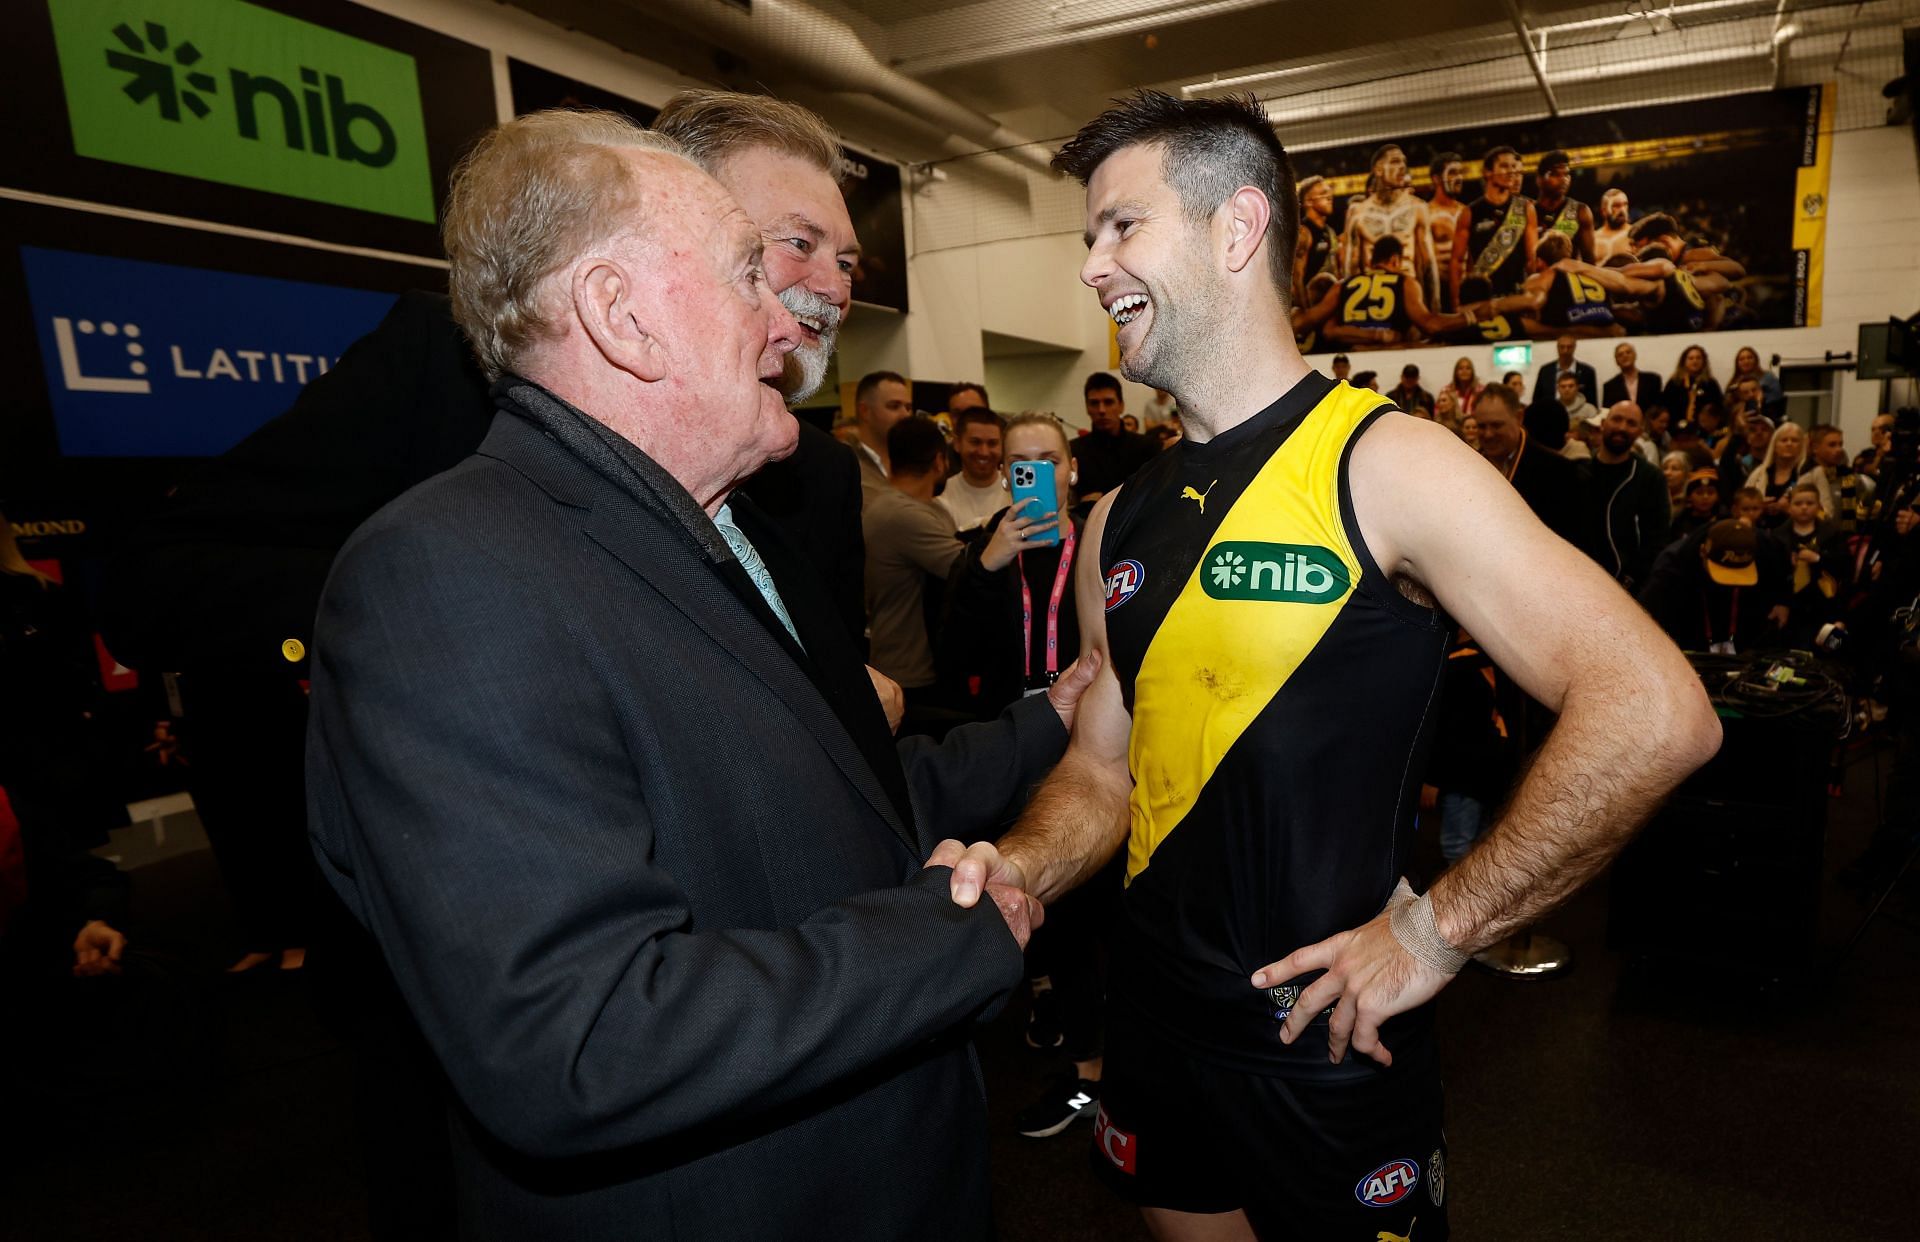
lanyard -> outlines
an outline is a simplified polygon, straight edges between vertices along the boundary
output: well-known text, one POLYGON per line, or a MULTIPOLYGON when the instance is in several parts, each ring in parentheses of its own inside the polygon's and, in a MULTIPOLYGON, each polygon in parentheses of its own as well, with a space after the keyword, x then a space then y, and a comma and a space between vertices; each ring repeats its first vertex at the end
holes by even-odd
MULTIPOLYGON (((1059 562, 1048 603, 1046 634, 1046 671, 1049 685, 1058 678, 1059 667, 1058 617, 1061 602, 1070 576, 1076 540, 1076 535, 1069 520, 1061 542, 1059 562)), ((1033 598, 1024 572, 1023 553, 1018 564, 1021 594, 1023 626, 1023 670, 1028 682, 1032 679, 1033 598)))
POLYGON ((1506 479, 1511 482, 1523 454, 1527 441, 1527 433, 1523 427, 1519 435, 1519 443, 1514 452, 1511 460, 1504 471, 1506 479))
MULTIPOLYGON (((1737 636, 1738 614, 1740 587, 1732 587, 1729 611, 1729 628, 1723 643, 1731 645, 1737 636)), ((1707 592, 1702 592, 1703 617, 1709 646, 1715 646, 1715 642, 1707 592)))

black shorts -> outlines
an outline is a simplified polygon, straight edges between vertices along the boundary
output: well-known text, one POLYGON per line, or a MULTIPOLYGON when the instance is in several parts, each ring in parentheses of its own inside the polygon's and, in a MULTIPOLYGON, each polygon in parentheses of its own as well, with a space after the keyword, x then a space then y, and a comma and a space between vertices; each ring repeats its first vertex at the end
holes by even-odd
POLYGON ((1356 1242, 1442 1242, 1446 1237, 1446 1147, 1442 1129, 1442 1089, 1431 1040, 1395 1054, 1395 1066, 1358 1080, 1327 1082, 1285 1079, 1219 1067, 1146 1029, 1128 1014, 1113 1014, 1091 1156, 1098 1176, 1138 1205, 1205 1214, 1243 1209, 1261 1239, 1352 1239, 1356 1242))

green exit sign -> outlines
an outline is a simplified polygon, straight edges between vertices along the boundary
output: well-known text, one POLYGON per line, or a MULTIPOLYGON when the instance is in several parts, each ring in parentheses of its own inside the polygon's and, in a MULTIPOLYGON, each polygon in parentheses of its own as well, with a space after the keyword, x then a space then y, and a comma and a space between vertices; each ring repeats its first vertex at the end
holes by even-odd
POLYGON ((1494 369, 1503 371, 1512 370, 1525 371, 1529 369, 1532 347, 1530 343, 1495 345, 1492 357, 1494 369))

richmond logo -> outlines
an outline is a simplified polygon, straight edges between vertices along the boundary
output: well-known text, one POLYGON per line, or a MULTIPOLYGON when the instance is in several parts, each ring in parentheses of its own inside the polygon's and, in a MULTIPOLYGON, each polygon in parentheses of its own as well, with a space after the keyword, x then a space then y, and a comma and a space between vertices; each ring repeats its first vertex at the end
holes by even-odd
POLYGON ((1351 583, 1346 565, 1330 550, 1319 546, 1226 540, 1210 549, 1203 560, 1201 580, 1204 592, 1213 599, 1330 604, 1344 597, 1351 583))

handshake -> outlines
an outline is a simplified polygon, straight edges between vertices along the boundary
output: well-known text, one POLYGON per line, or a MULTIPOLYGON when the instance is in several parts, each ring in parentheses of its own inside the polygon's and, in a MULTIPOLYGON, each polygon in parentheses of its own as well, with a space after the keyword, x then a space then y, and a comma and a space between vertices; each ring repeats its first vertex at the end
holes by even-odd
POLYGON ((993 844, 983 842, 968 846, 951 839, 940 842, 926 862, 925 867, 952 867, 950 894, 955 904, 969 908, 977 903, 983 892, 994 902, 1021 949, 1025 949, 1033 931, 1044 923, 1043 903, 1028 891, 1028 880, 1019 864, 1002 856, 993 844))

